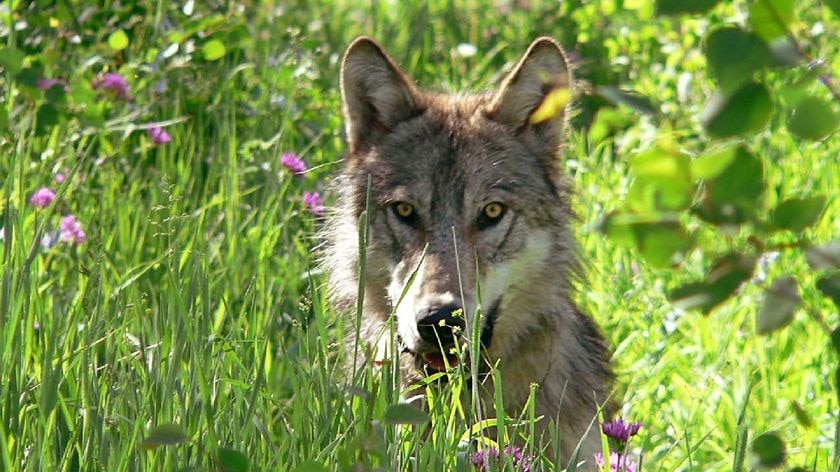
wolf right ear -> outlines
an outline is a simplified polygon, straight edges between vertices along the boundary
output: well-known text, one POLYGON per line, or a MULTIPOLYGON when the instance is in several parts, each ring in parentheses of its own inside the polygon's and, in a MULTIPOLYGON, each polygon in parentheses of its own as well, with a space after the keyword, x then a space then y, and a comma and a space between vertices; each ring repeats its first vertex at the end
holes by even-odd
POLYGON ((340 82, 346 130, 350 154, 367 147, 377 139, 391 130, 399 123, 419 113, 415 89, 407 77, 381 47, 370 38, 360 37, 349 46, 343 59, 340 82))
POLYGON ((539 120, 531 120, 534 113, 552 92, 565 90, 571 91, 573 80, 563 49, 551 38, 543 37, 534 41, 520 61, 503 82, 488 108, 488 115, 493 119, 509 126, 550 159, 554 158, 563 139, 568 105, 539 120))

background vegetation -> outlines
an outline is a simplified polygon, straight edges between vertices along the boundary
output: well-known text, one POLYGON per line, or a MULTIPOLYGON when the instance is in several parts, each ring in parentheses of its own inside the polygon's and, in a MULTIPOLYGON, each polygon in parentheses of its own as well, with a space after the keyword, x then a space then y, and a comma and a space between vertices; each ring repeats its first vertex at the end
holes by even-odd
MULTIPOLYGON (((322 275, 314 262, 319 208, 314 191, 330 206, 328 183, 344 152, 337 79, 341 52, 354 37, 365 33, 379 39, 423 87, 478 91, 492 87, 536 36, 555 36, 576 58, 583 91, 563 164, 577 185, 578 236, 589 264, 589 281, 580 287, 579 303, 598 320, 614 349, 623 413, 644 424, 630 451, 646 471, 739 470, 782 464, 816 471, 839 470, 838 270, 838 193, 840 142, 837 138, 840 8, 836 1, 657 1, 648 0, 409 2, 197 2, 10 1, 0 5, 0 158, 2 246, 0 297, 0 470, 17 470, 470 470, 476 441, 462 440, 467 429, 445 394, 432 405, 429 420, 395 408, 400 393, 388 368, 352 382, 340 373, 345 320, 325 307, 322 275), (287 152, 303 158, 309 170, 297 176, 280 159, 287 152)), ((550 457, 528 442, 534 470, 557 470, 550 457)), ((502 442, 526 429, 512 425, 493 439, 502 442)))

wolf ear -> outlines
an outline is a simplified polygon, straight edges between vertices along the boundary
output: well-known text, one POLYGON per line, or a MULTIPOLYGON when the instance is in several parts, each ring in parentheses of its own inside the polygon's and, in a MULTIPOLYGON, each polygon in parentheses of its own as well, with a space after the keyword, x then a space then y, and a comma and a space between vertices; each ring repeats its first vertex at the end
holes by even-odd
POLYGON ((566 117, 568 113, 568 100, 571 96, 572 75, 563 50, 552 38, 543 37, 534 41, 514 69, 505 79, 489 106, 488 115, 493 119, 509 126, 523 136, 525 140, 539 149, 544 156, 553 158, 563 140, 566 117), (540 110, 540 114, 546 114, 537 120, 534 113, 547 99, 552 97, 559 102, 560 108, 552 111, 540 110))
POLYGON ((340 79, 340 84, 347 137, 351 154, 370 145, 401 122, 419 113, 417 105, 417 94, 409 79, 379 45, 369 37, 359 37, 348 47, 343 60, 340 79))

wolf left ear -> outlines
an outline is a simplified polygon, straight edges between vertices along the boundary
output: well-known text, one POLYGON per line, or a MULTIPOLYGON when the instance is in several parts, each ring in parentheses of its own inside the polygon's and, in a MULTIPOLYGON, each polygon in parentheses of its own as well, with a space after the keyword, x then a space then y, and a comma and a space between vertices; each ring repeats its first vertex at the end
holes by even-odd
POLYGON ((520 61, 503 82, 488 108, 488 115, 493 119, 509 126, 522 136, 524 140, 540 151, 543 156, 553 158, 557 152, 563 140, 565 124, 568 113, 568 104, 550 116, 533 124, 531 117, 534 113, 552 92, 572 88, 573 78, 563 49, 552 38, 543 37, 534 41, 520 61))
POLYGON ((370 38, 360 37, 353 42, 346 51, 342 65, 340 82, 347 137, 351 154, 367 147, 400 123, 419 113, 416 90, 408 78, 382 48, 370 38))

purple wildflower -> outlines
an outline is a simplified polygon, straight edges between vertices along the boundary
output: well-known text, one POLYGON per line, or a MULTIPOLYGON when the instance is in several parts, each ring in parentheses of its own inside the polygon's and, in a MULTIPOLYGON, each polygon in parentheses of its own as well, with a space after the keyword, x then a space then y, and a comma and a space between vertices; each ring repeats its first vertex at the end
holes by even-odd
POLYGON ((629 438, 637 434, 643 424, 639 423, 625 423, 623 417, 621 417, 611 422, 602 424, 602 430, 604 434, 617 440, 623 443, 627 442, 629 438))
POLYGON ((76 219, 74 215, 70 214, 62 218, 60 228, 60 240, 63 242, 69 242, 77 245, 83 243, 86 239, 86 234, 83 230, 80 223, 76 219))
POLYGON ((37 208, 45 208, 49 206, 55 199, 55 193, 49 188, 44 187, 37 190, 30 198, 30 203, 37 208))
POLYGON ((471 461, 475 469, 481 471, 486 471, 490 470, 490 464, 497 463, 505 458, 510 458, 515 470, 522 472, 531 472, 530 460, 528 456, 524 454, 521 447, 507 445, 501 453, 494 447, 487 449, 483 449, 478 451, 471 456, 471 461))
POLYGON ((171 138, 170 134, 166 132, 163 128, 155 126, 147 129, 148 136, 150 137, 152 141, 155 146, 161 146, 170 142, 171 138))
POLYGON ((293 153, 284 153, 281 157, 281 164, 285 167, 291 172, 295 175, 299 176, 303 175, 307 171, 307 167, 303 160, 293 153))
POLYGON ((327 208, 323 204, 323 202, 318 192, 305 192, 303 196, 303 203, 311 213, 317 216, 323 216, 327 208))
POLYGON ((106 73, 95 80, 92 84, 92 89, 102 89, 111 92, 118 98, 122 100, 128 100, 131 98, 127 81, 120 75, 116 73, 106 73))
POLYGON ((607 472, 636 472, 637 468, 637 463, 625 455, 613 451, 610 454, 610 471, 605 471, 606 463, 603 456, 600 452, 594 454, 595 461, 600 470, 607 472))
POLYGON ((42 78, 37 81, 37 87, 41 90, 48 90, 56 85, 62 85, 65 92, 70 90, 66 81, 62 79, 52 79, 42 78))

